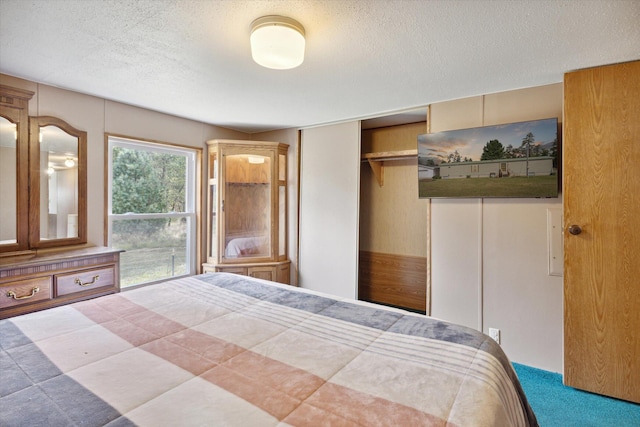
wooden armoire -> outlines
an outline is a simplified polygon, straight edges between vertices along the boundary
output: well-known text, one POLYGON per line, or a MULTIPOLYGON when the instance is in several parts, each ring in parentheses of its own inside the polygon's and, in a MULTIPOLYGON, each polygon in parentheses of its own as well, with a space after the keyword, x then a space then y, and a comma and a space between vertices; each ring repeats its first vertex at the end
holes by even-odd
POLYGON ((563 190, 564 196, 564 381, 566 385, 609 396, 640 403, 640 83, 640 61, 574 71, 565 75, 564 86, 563 190))
POLYGON ((207 262, 203 264, 203 272, 227 272, 290 284, 290 263, 287 244, 287 157, 288 145, 276 142, 228 140, 213 140, 207 142, 208 148, 207 256, 207 262))

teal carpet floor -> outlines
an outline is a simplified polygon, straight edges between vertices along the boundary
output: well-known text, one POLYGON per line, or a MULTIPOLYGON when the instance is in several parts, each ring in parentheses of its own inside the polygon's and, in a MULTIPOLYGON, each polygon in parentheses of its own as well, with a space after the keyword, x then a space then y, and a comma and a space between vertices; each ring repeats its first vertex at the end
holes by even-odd
POLYGON ((640 427, 640 405, 594 394, 567 387, 562 384, 562 375, 514 363, 513 365, 529 402, 538 420, 540 427, 640 427))

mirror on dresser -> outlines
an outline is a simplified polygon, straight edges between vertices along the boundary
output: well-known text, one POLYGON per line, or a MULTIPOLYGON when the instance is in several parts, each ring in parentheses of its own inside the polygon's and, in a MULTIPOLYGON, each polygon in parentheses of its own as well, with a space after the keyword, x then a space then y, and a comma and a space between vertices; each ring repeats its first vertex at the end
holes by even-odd
POLYGON ((87 133, 58 118, 47 116, 29 117, 29 100, 35 95, 32 91, 0 85, 0 319, 109 294, 119 291, 119 250, 87 244, 87 133))
POLYGON ((0 218, 2 218, 0 225, 0 244, 17 244, 17 189, 16 185, 17 171, 17 155, 18 149, 17 124, 0 115, 0 193, 4 202, 0 204, 0 218))
POLYGON ((0 85, 0 193, 2 199, 0 205, 0 253, 19 252, 28 250, 29 246, 28 201, 28 151, 29 137, 28 114, 28 104, 35 92, 0 85))
POLYGON ((30 217, 30 239, 31 247, 44 248, 86 243, 86 133, 77 129, 60 119, 48 116, 30 117, 30 199, 29 203, 30 217))

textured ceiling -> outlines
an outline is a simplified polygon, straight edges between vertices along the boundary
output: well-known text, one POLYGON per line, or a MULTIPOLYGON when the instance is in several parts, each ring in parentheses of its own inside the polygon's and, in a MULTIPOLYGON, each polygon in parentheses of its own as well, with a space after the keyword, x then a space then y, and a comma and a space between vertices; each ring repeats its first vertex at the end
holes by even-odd
POLYGON ((0 0, 0 72, 18 77, 247 132, 314 125, 377 116, 445 100, 560 82, 564 72, 586 67, 640 59, 640 0, 464 1, 326 1, 86 0, 0 0), (293 70, 277 71, 260 67, 250 59, 249 26, 254 19, 274 13, 296 18, 306 29, 307 43, 305 63, 293 70))

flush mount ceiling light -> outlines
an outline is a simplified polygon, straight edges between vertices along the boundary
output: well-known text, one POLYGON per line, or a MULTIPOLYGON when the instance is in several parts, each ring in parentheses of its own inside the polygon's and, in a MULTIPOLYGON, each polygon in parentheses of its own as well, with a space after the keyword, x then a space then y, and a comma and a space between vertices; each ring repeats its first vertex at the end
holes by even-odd
POLYGON ((67 158, 64 162, 65 166, 71 168, 71 167, 75 166, 75 161, 71 158, 67 158))
POLYGON ((304 61, 305 39, 305 31, 301 24, 295 20, 287 17, 279 16, 265 16, 255 20, 251 25, 251 33, 250 40, 253 60, 260 65, 268 68, 281 70, 294 68, 300 65, 304 61))

